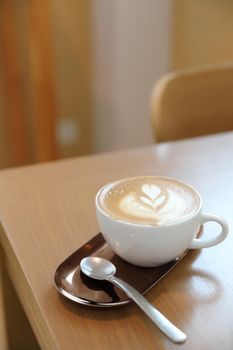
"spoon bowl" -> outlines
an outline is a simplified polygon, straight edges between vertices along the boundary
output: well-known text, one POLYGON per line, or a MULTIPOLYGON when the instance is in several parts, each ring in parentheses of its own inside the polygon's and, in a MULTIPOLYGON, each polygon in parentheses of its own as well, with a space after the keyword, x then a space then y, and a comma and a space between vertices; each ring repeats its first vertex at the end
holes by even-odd
POLYGON ((81 260, 80 267, 81 269, 84 274, 92 278, 99 280, 106 280, 114 276, 116 272, 116 267, 110 261, 97 257, 87 257, 81 260))

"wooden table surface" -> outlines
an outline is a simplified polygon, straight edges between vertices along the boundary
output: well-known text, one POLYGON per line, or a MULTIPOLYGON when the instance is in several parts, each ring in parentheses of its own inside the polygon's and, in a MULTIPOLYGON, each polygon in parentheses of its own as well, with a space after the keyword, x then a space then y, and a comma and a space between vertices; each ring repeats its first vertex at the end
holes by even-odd
MULTIPOLYGON (((232 350, 233 345, 233 241, 231 230, 233 219, 233 132, 217 135, 165 144, 155 145, 143 148, 104 154, 2 171, 0 173, 0 218, 2 227, 0 237, 5 255, 5 262, 8 272, 42 349, 86 349, 112 349, 191 349, 232 350), (175 345, 168 340, 133 303, 113 309, 97 309, 72 303, 59 296, 53 285, 53 278, 56 267, 69 255, 99 231, 95 217, 94 198, 97 190, 107 182, 120 178, 144 174, 171 176, 187 182, 194 186, 202 195, 205 211, 225 216, 230 225, 230 233, 226 240, 220 245, 197 252, 192 252, 146 295, 150 302, 157 306, 170 320, 187 333, 188 339, 184 345, 175 345)), ((208 223, 207 230, 216 229, 208 223)))

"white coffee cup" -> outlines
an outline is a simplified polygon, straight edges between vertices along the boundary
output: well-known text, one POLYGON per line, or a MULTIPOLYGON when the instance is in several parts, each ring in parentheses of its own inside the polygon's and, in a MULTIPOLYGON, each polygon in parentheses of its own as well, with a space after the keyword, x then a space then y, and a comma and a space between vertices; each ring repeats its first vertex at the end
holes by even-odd
MULTIPOLYGON (((228 223, 222 218, 215 215, 202 213, 202 201, 200 196, 196 190, 190 186, 184 183, 171 178, 152 176, 142 176, 119 180, 104 186, 96 195, 96 211, 98 223, 101 231, 106 241, 114 252, 123 259, 128 262, 139 266, 150 267, 162 265, 178 257, 187 249, 197 249, 211 247, 218 244, 224 240, 228 233, 228 223), (201 238, 195 238, 202 224, 211 221, 218 223, 221 227, 221 232, 215 235, 211 238, 205 238, 204 234, 201 238), (126 214, 121 210, 123 217, 115 215, 114 210, 110 211, 103 206, 107 200, 111 199, 112 193, 118 192, 123 194, 119 201, 124 210, 126 209, 126 214), (161 224, 148 222, 150 214, 153 213, 154 207, 150 209, 150 197, 153 205, 159 199, 157 207, 160 207, 156 214, 161 220, 161 224), (139 183, 144 181, 150 183, 144 186, 146 194, 136 202, 138 198, 137 189, 130 191, 139 183), (134 216, 132 220, 127 217, 128 213, 128 208, 134 216), (147 215, 145 221, 143 217, 137 218, 137 212, 139 206, 139 215, 147 215), (177 193, 173 194, 173 185, 177 187, 177 193), (185 212, 186 209, 189 205, 189 201, 192 208, 185 212), (159 192, 162 187, 162 196, 159 192), (161 201, 164 206, 161 210, 161 201), (157 191, 159 193, 156 198, 157 191)), ((112 202, 116 203, 114 196, 112 202)))

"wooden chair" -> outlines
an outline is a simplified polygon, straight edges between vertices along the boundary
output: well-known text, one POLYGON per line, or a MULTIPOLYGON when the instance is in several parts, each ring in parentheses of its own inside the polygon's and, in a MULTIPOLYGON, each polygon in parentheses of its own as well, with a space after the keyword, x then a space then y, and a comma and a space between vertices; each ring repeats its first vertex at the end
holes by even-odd
POLYGON ((233 63, 227 63, 223 64, 213 65, 185 69, 168 74, 158 81, 153 89, 151 105, 154 133, 157 142, 160 142, 173 140, 233 130, 233 63))

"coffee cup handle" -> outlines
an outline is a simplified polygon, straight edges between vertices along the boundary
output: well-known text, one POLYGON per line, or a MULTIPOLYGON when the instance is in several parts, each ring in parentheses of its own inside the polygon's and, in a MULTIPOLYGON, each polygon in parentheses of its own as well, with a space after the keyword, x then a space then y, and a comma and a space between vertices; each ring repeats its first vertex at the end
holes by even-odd
POLYGON ((222 229, 220 233, 216 236, 212 238, 207 238, 203 237, 199 238, 194 238, 189 246, 189 249, 197 249, 215 246, 216 245, 223 241, 226 237, 228 233, 229 229, 227 222, 222 218, 211 214, 201 214, 201 221, 200 223, 201 225, 205 223, 210 221, 218 223, 221 227, 222 229))

